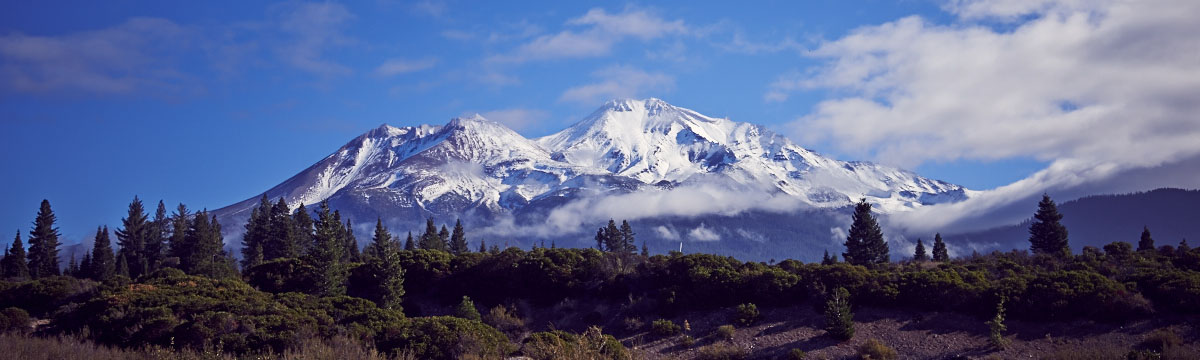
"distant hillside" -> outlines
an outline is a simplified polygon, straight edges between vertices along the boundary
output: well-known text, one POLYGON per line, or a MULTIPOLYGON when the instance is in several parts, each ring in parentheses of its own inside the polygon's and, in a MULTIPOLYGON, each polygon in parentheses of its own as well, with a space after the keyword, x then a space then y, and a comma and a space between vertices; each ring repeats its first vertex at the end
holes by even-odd
MULTIPOLYGON (((1084 246, 1101 246, 1116 241, 1125 241, 1136 245, 1144 225, 1149 227, 1157 246, 1168 245, 1177 246, 1181 239, 1188 238, 1191 245, 1196 246, 1200 238, 1200 190, 1186 190, 1170 188, 1163 188, 1150 191, 1127 194, 1090 196, 1059 204, 1059 210, 1064 215, 1063 224, 1068 228, 1071 247, 1076 253, 1084 246)), ((1028 229, 1031 218, 1019 224, 995 228, 984 231, 946 236, 948 242, 960 245, 975 244, 988 248, 1010 249, 1015 248, 1028 248, 1028 229)), ((1030 203, 1030 216, 1036 211, 1036 204, 1030 203)))

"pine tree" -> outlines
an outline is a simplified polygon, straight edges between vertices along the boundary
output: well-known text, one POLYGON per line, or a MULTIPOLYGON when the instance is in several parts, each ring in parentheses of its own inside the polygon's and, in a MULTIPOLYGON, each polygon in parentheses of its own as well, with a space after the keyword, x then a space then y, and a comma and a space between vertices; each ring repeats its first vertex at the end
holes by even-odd
POLYGON ((856 265, 869 265, 885 263, 889 261, 889 248, 883 237, 882 232, 875 218, 871 213, 871 206, 864 197, 855 207, 852 224, 845 243, 846 251, 843 256, 846 262, 856 265))
POLYGON ((148 266, 148 271, 151 272, 161 267, 165 252, 167 239, 170 234, 169 220, 167 217, 167 212, 164 202, 160 200, 156 208, 155 215, 150 224, 150 229, 145 246, 143 256, 148 266))
POLYGON ((637 248, 635 244, 635 233, 627 220, 623 220, 620 229, 621 239, 624 246, 625 251, 631 253, 635 252, 637 248))
POLYGON ((265 218, 267 233, 262 244, 262 258, 266 261, 282 258, 294 258, 299 256, 301 247, 298 241, 299 233, 292 215, 292 211, 282 197, 274 205, 269 207, 269 212, 265 218))
POLYGON ((853 321, 853 315, 851 311, 849 300, 850 294, 845 288, 838 287, 833 293, 827 301, 824 309, 825 325, 825 329, 830 336, 843 341, 851 339, 855 332, 853 321))
POLYGON ((461 220, 456 220, 456 223, 450 236, 450 249, 452 253, 456 255, 470 252, 465 236, 465 231, 461 223, 461 220))
POLYGON ((998 303, 995 316, 991 320, 985 323, 989 326, 989 338, 991 345, 998 349, 1005 349, 1009 343, 1008 339, 1004 338, 1004 332, 1008 330, 1004 323, 1005 319, 1005 309, 1004 304, 1005 300, 1002 296, 998 303))
POLYGON ((455 316, 460 318, 477 321, 482 321, 481 316, 473 302, 468 296, 463 296, 461 301, 455 309, 455 316))
POLYGON ((443 224, 440 231, 438 232, 437 237, 441 244, 441 249, 445 251, 450 251, 450 234, 448 228, 443 224))
POLYGON ((390 251, 396 250, 391 248, 393 244, 392 236, 386 227, 383 226, 381 218, 377 218, 377 222, 371 243, 366 248, 365 252, 366 256, 373 258, 380 259, 386 258, 390 251))
POLYGON ((1060 222, 1063 217, 1057 210, 1056 204, 1048 195, 1044 194, 1038 205, 1038 209, 1035 215, 1035 220, 1029 227, 1031 249, 1034 253, 1064 256, 1071 254, 1068 243, 1068 231, 1060 222))
POLYGON ((829 253, 828 250, 825 250, 823 256, 821 263, 823 265, 829 265, 834 263, 833 259, 831 258, 829 253))
POLYGON ((116 272, 116 262, 111 245, 108 228, 106 227, 97 227, 97 232, 94 238, 91 260, 88 277, 98 281, 104 281, 110 279, 116 272))
POLYGON ((933 252, 932 256, 932 260, 938 262, 949 262, 950 259, 946 245, 944 242, 940 233, 935 233, 933 252))
POLYGON ((129 278, 129 267, 127 259, 123 256, 117 256, 117 260, 115 268, 115 275, 124 277, 129 278))
POLYGON ((620 230, 613 219, 610 219, 607 225, 603 230, 603 234, 605 239, 605 247, 611 252, 621 252, 626 251, 626 248, 623 237, 620 230))
POLYGON ((306 253, 309 247, 314 241, 314 223, 311 214, 302 202, 293 213, 293 224, 296 230, 295 239, 296 248, 297 253, 296 256, 300 256, 306 253))
POLYGON ((20 232, 18 229, 14 240, 10 249, 6 250, 6 254, 0 265, 3 272, 3 278, 15 280, 23 280, 29 278, 30 273, 28 265, 26 261, 27 254, 21 239, 20 232))
POLYGON ((74 277, 79 277, 80 270, 78 262, 77 263, 76 258, 73 253, 67 265, 66 271, 66 275, 74 277))
POLYGON ((129 274, 130 278, 136 278, 146 273, 149 268, 143 256, 146 252, 145 247, 151 228, 148 218, 144 211, 143 205, 139 198, 135 196, 133 200, 129 205, 127 216, 122 219, 122 228, 116 231, 118 242, 120 247, 119 254, 124 257, 129 267, 129 274))
POLYGON ((1148 226, 1144 226, 1143 232, 1141 233, 1141 237, 1138 243, 1138 251, 1150 251, 1155 250, 1154 241, 1148 228, 1148 226))
POLYGON ((223 248, 223 237, 221 233, 221 227, 214 215, 210 216, 206 209, 194 214, 183 241, 188 251, 180 255, 180 269, 187 273, 217 278, 226 277, 236 275, 234 264, 229 263, 229 258, 223 248))
POLYGON ((604 232, 604 228, 598 228, 597 234, 596 234, 595 238, 597 245, 597 250, 601 251, 605 251, 605 245, 607 238, 604 232))
POLYGON ((410 232, 409 230, 406 240, 404 244, 404 250, 416 250, 416 245, 413 238, 411 230, 410 232))
POLYGON ((343 233, 343 237, 345 244, 346 256, 343 260, 348 263, 361 261, 361 255, 356 237, 354 234, 352 224, 348 218, 345 223, 345 230, 343 233))
POLYGON ((929 259, 922 241, 919 237, 915 248, 913 260, 919 262, 923 262, 929 260, 929 259))
MULTIPOLYGON (((246 231, 243 234, 241 254, 242 258, 241 265, 243 270, 248 270, 260 264, 265 258, 263 255, 263 244, 267 232, 266 219, 264 215, 264 209, 261 205, 251 210, 251 214, 247 222, 244 226, 246 231)), ((264 202, 266 198, 264 194, 263 198, 264 202)))
POLYGON ((427 219, 425 232, 420 237, 418 245, 420 249, 433 250, 448 250, 442 246, 445 244, 439 239, 436 226, 432 217, 427 219))
POLYGON ((372 239, 372 243, 368 245, 365 254, 367 263, 373 270, 373 274, 377 280, 377 287, 375 291, 379 297, 379 306, 399 310, 404 292, 403 285, 403 270, 400 266, 399 251, 399 245, 382 223, 381 219, 377 219, 376 228, 372 239))
POLYGON ((641 255, 644 257, 649 257, 649 253, 647 245, 645 241, 644 240, 641 249, 641 255))
POLYGON ((484 253, 488 250, 487 249, 484 239, 483 241, 481 238, 478 252, 480 253, 484 253))
POLYGON ((54 226, 56 219, 48 201, 44 199, 41 203, 39 211, 34 222, 34 228, 30 231, 28 257, 28 265, 30 278, 34 279, 61 274, 58 261, 59 234, 58 229, 54 226))
POLYGON ((327 202, 323 201, 320 206, 315 226, 314 242, 306 256, 305 262, 318 272, 313 278, 315 295, 322 296, 337 296, 345 293, 346 272, 342 262, 345 243, 341 236, 345 228, 330 210, 327 202))
POLYGON ((187 240, 187 233, 190 226, 190 214, 185 204, 179 203, 171 218, 172 233, 169 239, 168 253, 171 257, 175 258, 177 262, 181 263, 183 258, 191 253, 191 247, 187 240))
POLYGON ((91 278, 91 271, 92 267, 91 262, 91 255, 85 251, 79 266, 79 272, 75 276, 79 278, 91 278))

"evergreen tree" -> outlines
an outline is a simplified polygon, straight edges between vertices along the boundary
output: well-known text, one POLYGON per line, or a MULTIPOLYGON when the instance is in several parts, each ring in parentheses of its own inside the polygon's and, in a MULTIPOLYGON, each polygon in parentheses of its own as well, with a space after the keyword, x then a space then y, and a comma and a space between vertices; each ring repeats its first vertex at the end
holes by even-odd
POLYGON ((18 230, 10 249, 7 249, 4 259, 0 263, 3 273, 3 279, 22 280, 29 278, 30 274, 29 268, 26 260, 27 254, 21 240, 20 231, 18 230))
POLYGON ((918 241, 915 248, 913 260, 915 261, 922 262, 929 260, 929 258, 924 247, 922 239, 918 238, 918 241))
POLYGON ((88 269, 88 277, 98 281, 104 281, 110 279, 116 272, 116 262, 111 245, 108 228, 106 227, 98 227, 94 240, 91 258, 91 263, 88 269))
POLYGON ((836 263, 836 260, 830 256, 828 250, 825 250, 823 256, 821 263, 823 265, 830 265, 836 263))
POLYGON ((605 247, 611 252, 621 252, 626 251, 626 248, 623 237, 620 230, 613 219, 610 219, 606 227, 604 228, 603 233, 605 240, 605 247))
POLYGON ((128 263, 129 277, 136 278, 146 273, 149 267, 143 256, 146 252, 145 248, 151 229, 148 217, 144 211, 143 205, 139 198, 135 196, 133 200, 129 205, 127 216, 122 219, 122 228, 116 231, 118 242, 120 248, 119 253, 128 263))
POLYGON ((301 248, 298 239, 299 231, 292 216, 292 211, 282 197, 271 207, 266 218, 267 235, 262 243, 262 258, 266 261, 282 258, 294 258, 299 256, 301 248))
POLYGON ((1178 247, 1176 249, 1176 253, 1181 256, 1192 250, 1187 242, 1186 238, 1183 238, 1180 242, 1178 247))
POLYGON ((1043 254, 1049 254, 1057 256, 1065 256, 1070 254, 1068 242, 1068 231, 1060 222, 1063 217, 1057 210, 1056 204, 1048 195, 1044 194, 1038 205, 1038 209, 1034 217, 1035 221, 1029 227, 1031 249, 1034 253, 1043 254))
POLYGON ((488 250, 488 253, 494 255, 500 253, 500 250, 498 246, 494 244, 490 246, 488 250))
POLYGON ((345 229, 343 233, 343 237, 345 244, 345 255, 344 261, 348 263, 361 261, 361 255, 356 237, 353 232, 353 228, 349 219, 347 219, 345 223, 345 229))
POLYGON ((947 248, 944 242, 940 233, 935 233, 933 252, 932 256, 932 260, 938 262, 949 262, 950 260, 947 248))
POLYGON ((487 249, 484 239, 483 241, 481 238, 478 252, 483 253, 484 253, 488 250, 487 249))
POLYGON ((237 274, 233 264, 229 263, 229 258, 223 248, 223 237, 221 233, 221 227, 214 215, 210 216, 207 210, 202 210, 194 215, 186 232, 184 242, 190 251, 183 253, 180 259, 180 269, 187 273, 217 278, 232 276, 237 274))
POLYGON ((78 278, 80 273, 80 267, 73 253, 68 263, 66 271, 66 275, 78 278))
POLYGON ((473 302, 468 296, 463 296, 461 301, 455 309, 455 316, 460 318, 477 321, 482 321, 481 316, 473 302))
POLYGON ((635 244, 635 234, 633 230, 627 220, 623 220, 620 229, 621 239, 624 246, 625 251, 631 253, 635 252, 637 248, 635 244))
POLYGON ((1149 230, 1147 226, 1144 226, 1143 232, 1141 233, 1141 237, 1138 243, 1138 251, 1146 251, 1155 249, 1154 241, 1149 230))
POLYGON ((645 241, 644 240, 641 249, 641 255, 644 257, 649 257, 649 253, 647 245, 645 241))
POLYGON ((170 227, 164 202, 160 200, 157 205, 154 217, 150 224, 150 229, 145 246, 143 257, 148 266, 148 272, 152 272, 160 268, 163 260, 166 247, 166 241, 170 234, 170 227))
POLYGON ((441 249, 446 251, 450 251, 450 234, 448 228, 443 224, 439 232, 438 231, 437 237, 441 243, 441 249))
POLYGON ((851 339, 855 332, 853 321, 853 315, 851 311, 849 300, 850 293, 844 288, 840 287, 833 292, 827 301, 824 309, 825 325, 825 329, 830 336, 843 341, 851 339))
POLYGON ((605 245, 607 238, 604 232, 604 228, 598 228, 597 235, 596 233, 595 239, 597 243, 597 250, 601 251, 605 251, 605 245))
POLYGON ((457 255, 470 252, 465 236, 465 231, 459 218, 456 223, 450 236, 450 249, 452 253, 457 255))
POLYGON ((318 272, 313 278, 315 295, 322 296, 337 296, 345 293, 346 270, 342 262, 345 243, 341 234, 346 230, 340 222, 330 210, 327 202, 323 201, 320 206, 315 226, 314 242, 306 256, 305 262, 318 272))
POLYGON ((404 244, 404 250, 414 250, 416 249, 416 245, 413 238, 411 230, 410 232, 409 230, 406 240, 404 244))
POLYGON ((889 259, 889 251, 888 246, 884 239, 880 228, 875 218, 871 213, 871 206, 864 197, 855 207, 852 224, 845 243, 846 251, 843 256, 846 262, 856 265, 869 265, 886 263, 889 259))
POLYGON ((251 210, 251 214, 247 222, 244 226, 245 231, 242 240, 242 260, 241 265, 244 271, 258 265, 266 258, 263 253, 264 249, 264 245, 270 232, 270 223, 269 219, 271 206, 265 192, 260 199, 259 205, 251 210))
POLYGON ((1002 296, 998 303, 995 316, 991 320, 985 323, 989 326, 989 338, 991 345, 998 349, 1005 349, 1009 343, 1008 339, 1004 338, 1004 332, 1008 330, 1004 323, 1005 319, 1005 309, 1004 304, 1005 300, 1002 296))
POLYGON ((124 256, 117 256, 117 261, 115 269, 115 275, 126 277, 129 278, 129 267, 128 262, 124 256))
POLYGON ((448 250, 443 246, 444 244, 438 236, 437 228, 432 217, 427 219, 425 232, 420 237, 418 245, 420 249, 435 250, 448 250))
POLYGON ((79 272, 75 276, 79 278, 90 278, 92 266, 91 265, 91 255, 85 251, 79 266, 79 272))
POLYGON ((310 213, 302 202, 293 213, 293 224, 296 230, 295 239, 297 256, 303 255, 307 250, 310 245, 314 243, 314 222, 310 213))
POLYGON ((169 239, 168 254, 179 262, 191 252, 190 244, 187 241, 187 233, 191 223, 189 211, 184 204, 180 203, 171 217, 172 229, 171 237, 169 239))
POLYGON ((365 254, 369 257, 378 259, 382 259, 386 258, 390 251, 395 251, 392 247, 394 243, 392 239, 392 235, 388 232, 387 228, 383 226, 381 218, 377 218, 377 222, 372 240, 372 241, 366 248, 365 254))
POLYGON ((29 236, 28 265, 30 278, 35 279, 43 277, 60 275, 60 270, 58 261, 59 233, 55 226, 56 218, 48 201, 44 199, 41 203, 39 211, 34 222, 34 227, 29 236))
POLYGON ((404 292, 403 285, 403 270, 400 266, 399 251, 399 245, 383 225, 381 219, 377 219, 377 223, 372 242, 365 253, 368 265, 373 270, 372 275, 376 277, 377 287, 374 291, 378 297, 378 303, 380 307, 399 310, 404 292))

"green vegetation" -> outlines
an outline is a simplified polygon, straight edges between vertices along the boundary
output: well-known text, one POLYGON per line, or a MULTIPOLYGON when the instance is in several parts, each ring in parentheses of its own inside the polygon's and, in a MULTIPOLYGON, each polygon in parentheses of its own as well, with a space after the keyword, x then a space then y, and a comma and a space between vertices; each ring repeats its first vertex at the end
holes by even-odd
POLYGON ((722 340, 731 341, 734 337, 735 333, 735 329, 733 325, 720 325, 716 330, 716 337, 722 340))
POLYGON ((1001 298, 997 306, 995 316, 986 323, 989 327, 989 340, 992 346, 998 349, 1005 349, 1010 342, 1004 336, 1004 332, 1007 331, 1007 327, 1004 323, 1005 319, 1004 298, 1001 298))
POLYGON ((854 334, 853 315, 850 308, 849 301, 849 292, 844 288, 839 287, 829 296, 824 309, 825 325, 825 329, 830 336, 843 341, 851 339, 854 334))
POLYGON ((672 336, 681 333, 681 327, 672 321, 667 319, 659 319, 652 322, 651 329, 651 333, 657 336, 665 337, 666 336, 672 336))
POLYGON ((749 326, 758 321, 761 316, 759 311, 756 305, 752 303, 739 304, 735 309, 734 317, 733 321, 742 326, 749 326))
POLYGON ((718 343, 705 346, 700 348, 696 359, 701 360, 739 360, 748 358, 749 354, 746 350, 729 344, 722 343, 718 343))
POLYGON ((857 348, 857 355, 860 359, 867 360, 894 360, 898 358, 898 355, 896 351, 880 341, 876 339, 869 339, 857 348))

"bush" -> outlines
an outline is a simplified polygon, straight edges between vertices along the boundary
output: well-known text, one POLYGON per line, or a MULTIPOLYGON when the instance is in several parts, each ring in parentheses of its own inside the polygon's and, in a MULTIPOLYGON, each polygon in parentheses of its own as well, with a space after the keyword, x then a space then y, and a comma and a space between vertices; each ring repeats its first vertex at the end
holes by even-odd
POLYGON ((735 334, 735 330, 734 326, 730 325, 720 325, 716 330, 716 334, 719 339, 730 341, 733 340, 735 334))
POLYGON ((665 337, 675 335, 681 332, 681 327, 670 320, 664 319, 659 319, 652 322, 651 329, 652 334, 665 337))
POLYGON ((623 324, 626 331, 634 332, 639 330, 645 325, 641 318, 637 317, 628 317, 623 320, 623 324))
POLYGON ((837 288, 826 303, 824 311, 825 323, 825 329, 830 336, 843 341, 851 339, 855 332, 853 321, 853 315, 850 310, 849 299, 849 292, 844 288, 837 288))
POLYGON ((509 354, 513 349, 506 336, 495 329, 480 322, 454 317, 440 316, 434 317, 414 318, 408 321, 394 323, 385 329, 376 339, 377 347, 383 352, 395 354, 406 353, 421 359, 446 360, 468 357, 489 358, 500 358, 509 354))
POLYGON ((897 352, 880 341, 876 339, 869 339, 857 348, 857 356, 862 359, 867 360, 894 360, 898 358, 897 352))
POLYGON ((806 352, 798 348, 794 348, 789 351, 786 358, 790 360, 804 360, 807 356, 806 352))
POLYGON ((1138 349, 1154 351, 1155 352, 1162 353, 1171 348, 1180 346, 1183 343, 1180 337, 1171 329, 1158 329, 1146 335, 1146 336, 1137 346, 1138 349))
POLYGON ((686 348, 689 348, 695 345, 696 341, 692 336, 688 335, 685 335, 681 337, 679 341, 679 345, 686 348))
POLYGON ((0 311, 0 332, 9 332, 9 331, 21 333, 28 332, 30 328, 31 319, 28 313, 22 309, 14 307, 10 307, 0 311))
POLYGON ((610 335, 602 334, 598 327, 592 326, 583 335, 577 335, 562 331, 540 332, 533 334, 526 340, 521 353, 536 360, 577 359, 598 359, 627 360, 631 359, 630 353, 620 342, 610 335))
POLYGON ((481 321, 482 317, 469 297, 463 296, 461 301, 455 309, 455 316, 458 317, 470 320, 481 321))
POLYGON ((737 360, 746 359, 748 356, 746 350, 727 344, 713 344, 700 348, 696 359, 701 360, 737 360))
POLYGON ((483 322, 502 332, 515 342, 519 340, 525 331, 525 324, 524 319, 516 315, 514 311, 507 307, 500 305, 491 308, 486 315, 482 316, 483 322))
POLYGON ((754 303, 746 303, 745 304, 741 304, 736 307, 734 317, 734 322, 742 326, 749 326, 756 322, 760 317, 760 313, 754 303))

